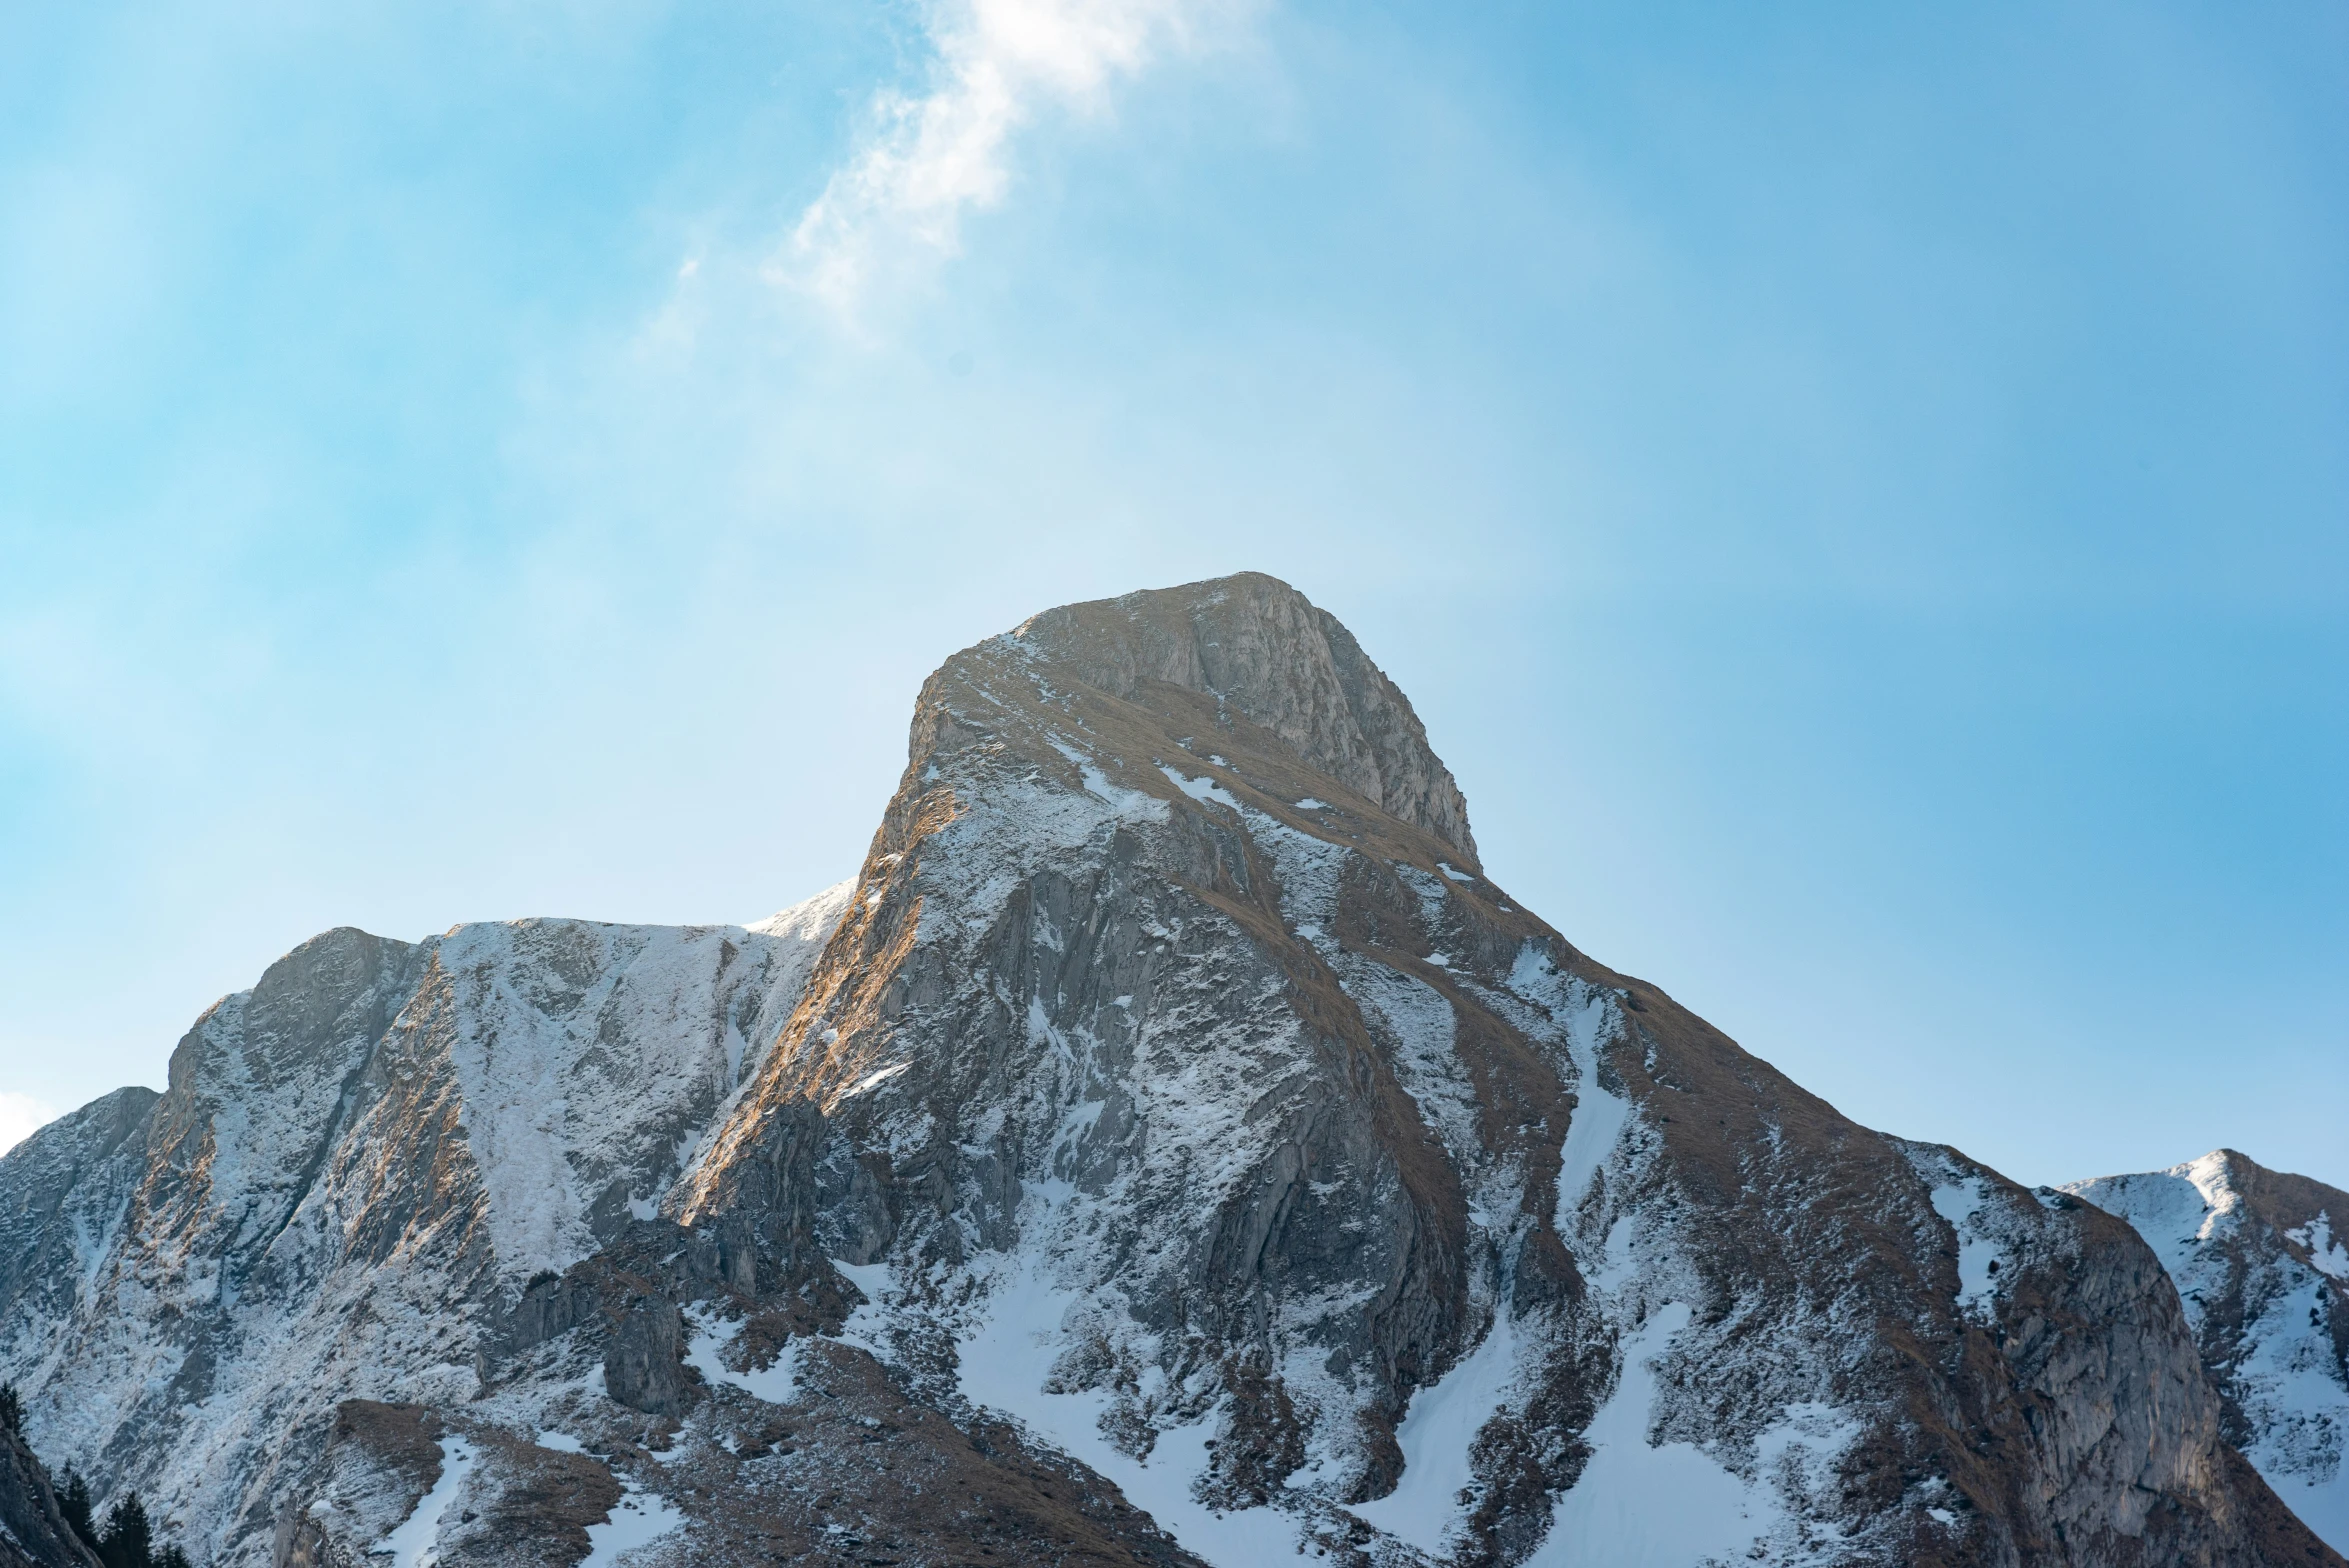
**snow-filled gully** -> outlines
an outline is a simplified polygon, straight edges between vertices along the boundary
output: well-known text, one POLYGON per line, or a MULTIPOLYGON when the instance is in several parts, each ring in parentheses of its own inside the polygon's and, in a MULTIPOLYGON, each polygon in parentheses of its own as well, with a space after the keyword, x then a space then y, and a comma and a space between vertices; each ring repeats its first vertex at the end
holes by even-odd
POLYGON ((1405 1460, 1402 1478, 1388 1496, 1352 1506, 1350 1511, 1368 1523, 1433 1555, 1440 1555, 1460 1520, 1459 1492, 1471 1482, 1470 1449, 1478 1433, 1505 1406, 1516 1372, 1518 1336, 1506 1310, 1498 1313, 1482 1342, 1436 1383, 1416 1392, 1396 1433, 1405 1460))
POLYGON ((449 1435, 440 1439, 441 1465, 438 1479, 411 1511, 407 1518, 370 1553, 388 1558, 389 1568, 434 1568, 439 1561, 439 1535, 442 1518, 479 1461, 473 1445, 461 1436, 449 1435))

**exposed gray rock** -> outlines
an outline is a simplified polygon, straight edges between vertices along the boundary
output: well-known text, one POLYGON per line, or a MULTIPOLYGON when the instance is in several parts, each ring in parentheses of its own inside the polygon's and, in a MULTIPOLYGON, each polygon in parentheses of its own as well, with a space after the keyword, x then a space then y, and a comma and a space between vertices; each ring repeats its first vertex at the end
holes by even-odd
POLYGON ((1132 700, 1154 683, 1215 697, 1221 709, 1268 728, 1308 763, 1401 820, 1446 840, 1473 866, 1477 858, 1463 795, 1430 744, 1409 701, 1364 653, 1349 630, 1283 582, 1262 574, 1246 574, 1042 612, 1010 634, 1081 682, 1117 697, 1132 700))
POLYGON ((606 1390, 614 1400, 636 1410, 673 1417, 683 1410, 684 1383, 682 1366, 683 1322, 677 1306, 664 1297, 646 1295, 630 1300, 610 1340, 603 1362, 606 1390))

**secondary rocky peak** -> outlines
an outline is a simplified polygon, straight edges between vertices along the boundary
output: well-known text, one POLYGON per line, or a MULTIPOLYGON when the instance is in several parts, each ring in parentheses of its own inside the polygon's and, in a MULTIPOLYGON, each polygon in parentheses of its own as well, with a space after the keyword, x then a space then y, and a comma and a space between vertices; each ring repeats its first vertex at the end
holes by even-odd
POLYGON ((2176 1288, 2208 1378, 2220 1397, 2222 1435, 2239 1448, 2298 1517, 2337 1550, 2349 1548, 2349 1317, 2349 1193, 2299 1175, 2270 1170, 2236 1150, 2222 1149, 2165 1170, 2092 1179, 2065 1189, 2130 1223, 2161 1260, 2176 1288))
POLYGON ((1396 817, 1445 839, 1472 862, 1477 858, 1464 798, 1449 770, 1429 745, 1424 727, 1404 693, 1372 662, 1346 627, 1291 586, 1266 574, 1250 572, 1047 610, 1010 634, 1021 647, 1064 667, 1074 679, 1129 701, 1155 682, 1202 694, 1281 737, 1307 762, 1396 817))

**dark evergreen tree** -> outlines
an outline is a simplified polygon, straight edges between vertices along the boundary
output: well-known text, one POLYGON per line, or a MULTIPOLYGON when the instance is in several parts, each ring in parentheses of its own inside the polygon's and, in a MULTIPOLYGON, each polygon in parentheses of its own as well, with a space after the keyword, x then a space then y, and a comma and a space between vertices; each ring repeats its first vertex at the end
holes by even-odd
POLYGON ((17 1391, 12 1383, 0 1383, 0 1427, 11 1433, 22 1433, 22 1404, 17 1391))
POLYGON ((165 1545, 154 1557, 155 1568, 193 1568, 189 1559, 177 1543, 165 1545))
POLYGON ((152 1528, 142 1500, 135 1490, 116 1503, 109 1512, 98 1553, 107 1568, 154 1568, 152 1528))
POLYGON ((69 1465, 62 1485, 58 1491, 61 1515, 84 1542, 95 1546, 99 1538, 93 1522, 91 1493, 85 1479, 69 1465))

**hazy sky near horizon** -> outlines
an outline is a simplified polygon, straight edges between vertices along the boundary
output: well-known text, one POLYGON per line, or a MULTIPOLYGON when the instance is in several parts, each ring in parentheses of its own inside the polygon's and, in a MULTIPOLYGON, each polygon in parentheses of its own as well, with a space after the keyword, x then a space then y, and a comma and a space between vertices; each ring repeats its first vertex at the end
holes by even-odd
POLYGON ((1489 873, 1590 953, 1655 981, 1852 1116, 2042 1182, 2174 1163, 2223 1144, 2349 1187, 2349 8, 2062 1, 2039 7, 1332 5, 1319 0, 944 0, 932 6, 731 0, 104 0, 12 12, 0 52, 0 1133, 129 1081, 162 1085, 169 1050, 199 1011, 315 930, 344 923, 410 939, 468 920, 551 914, 662 922, 751 920, 853 872, 897 775, 914 691, 944 656, 1047 605, 1255 567, 1283 576, 1343 619, 1411 696, 1466 791, 1489 873))

